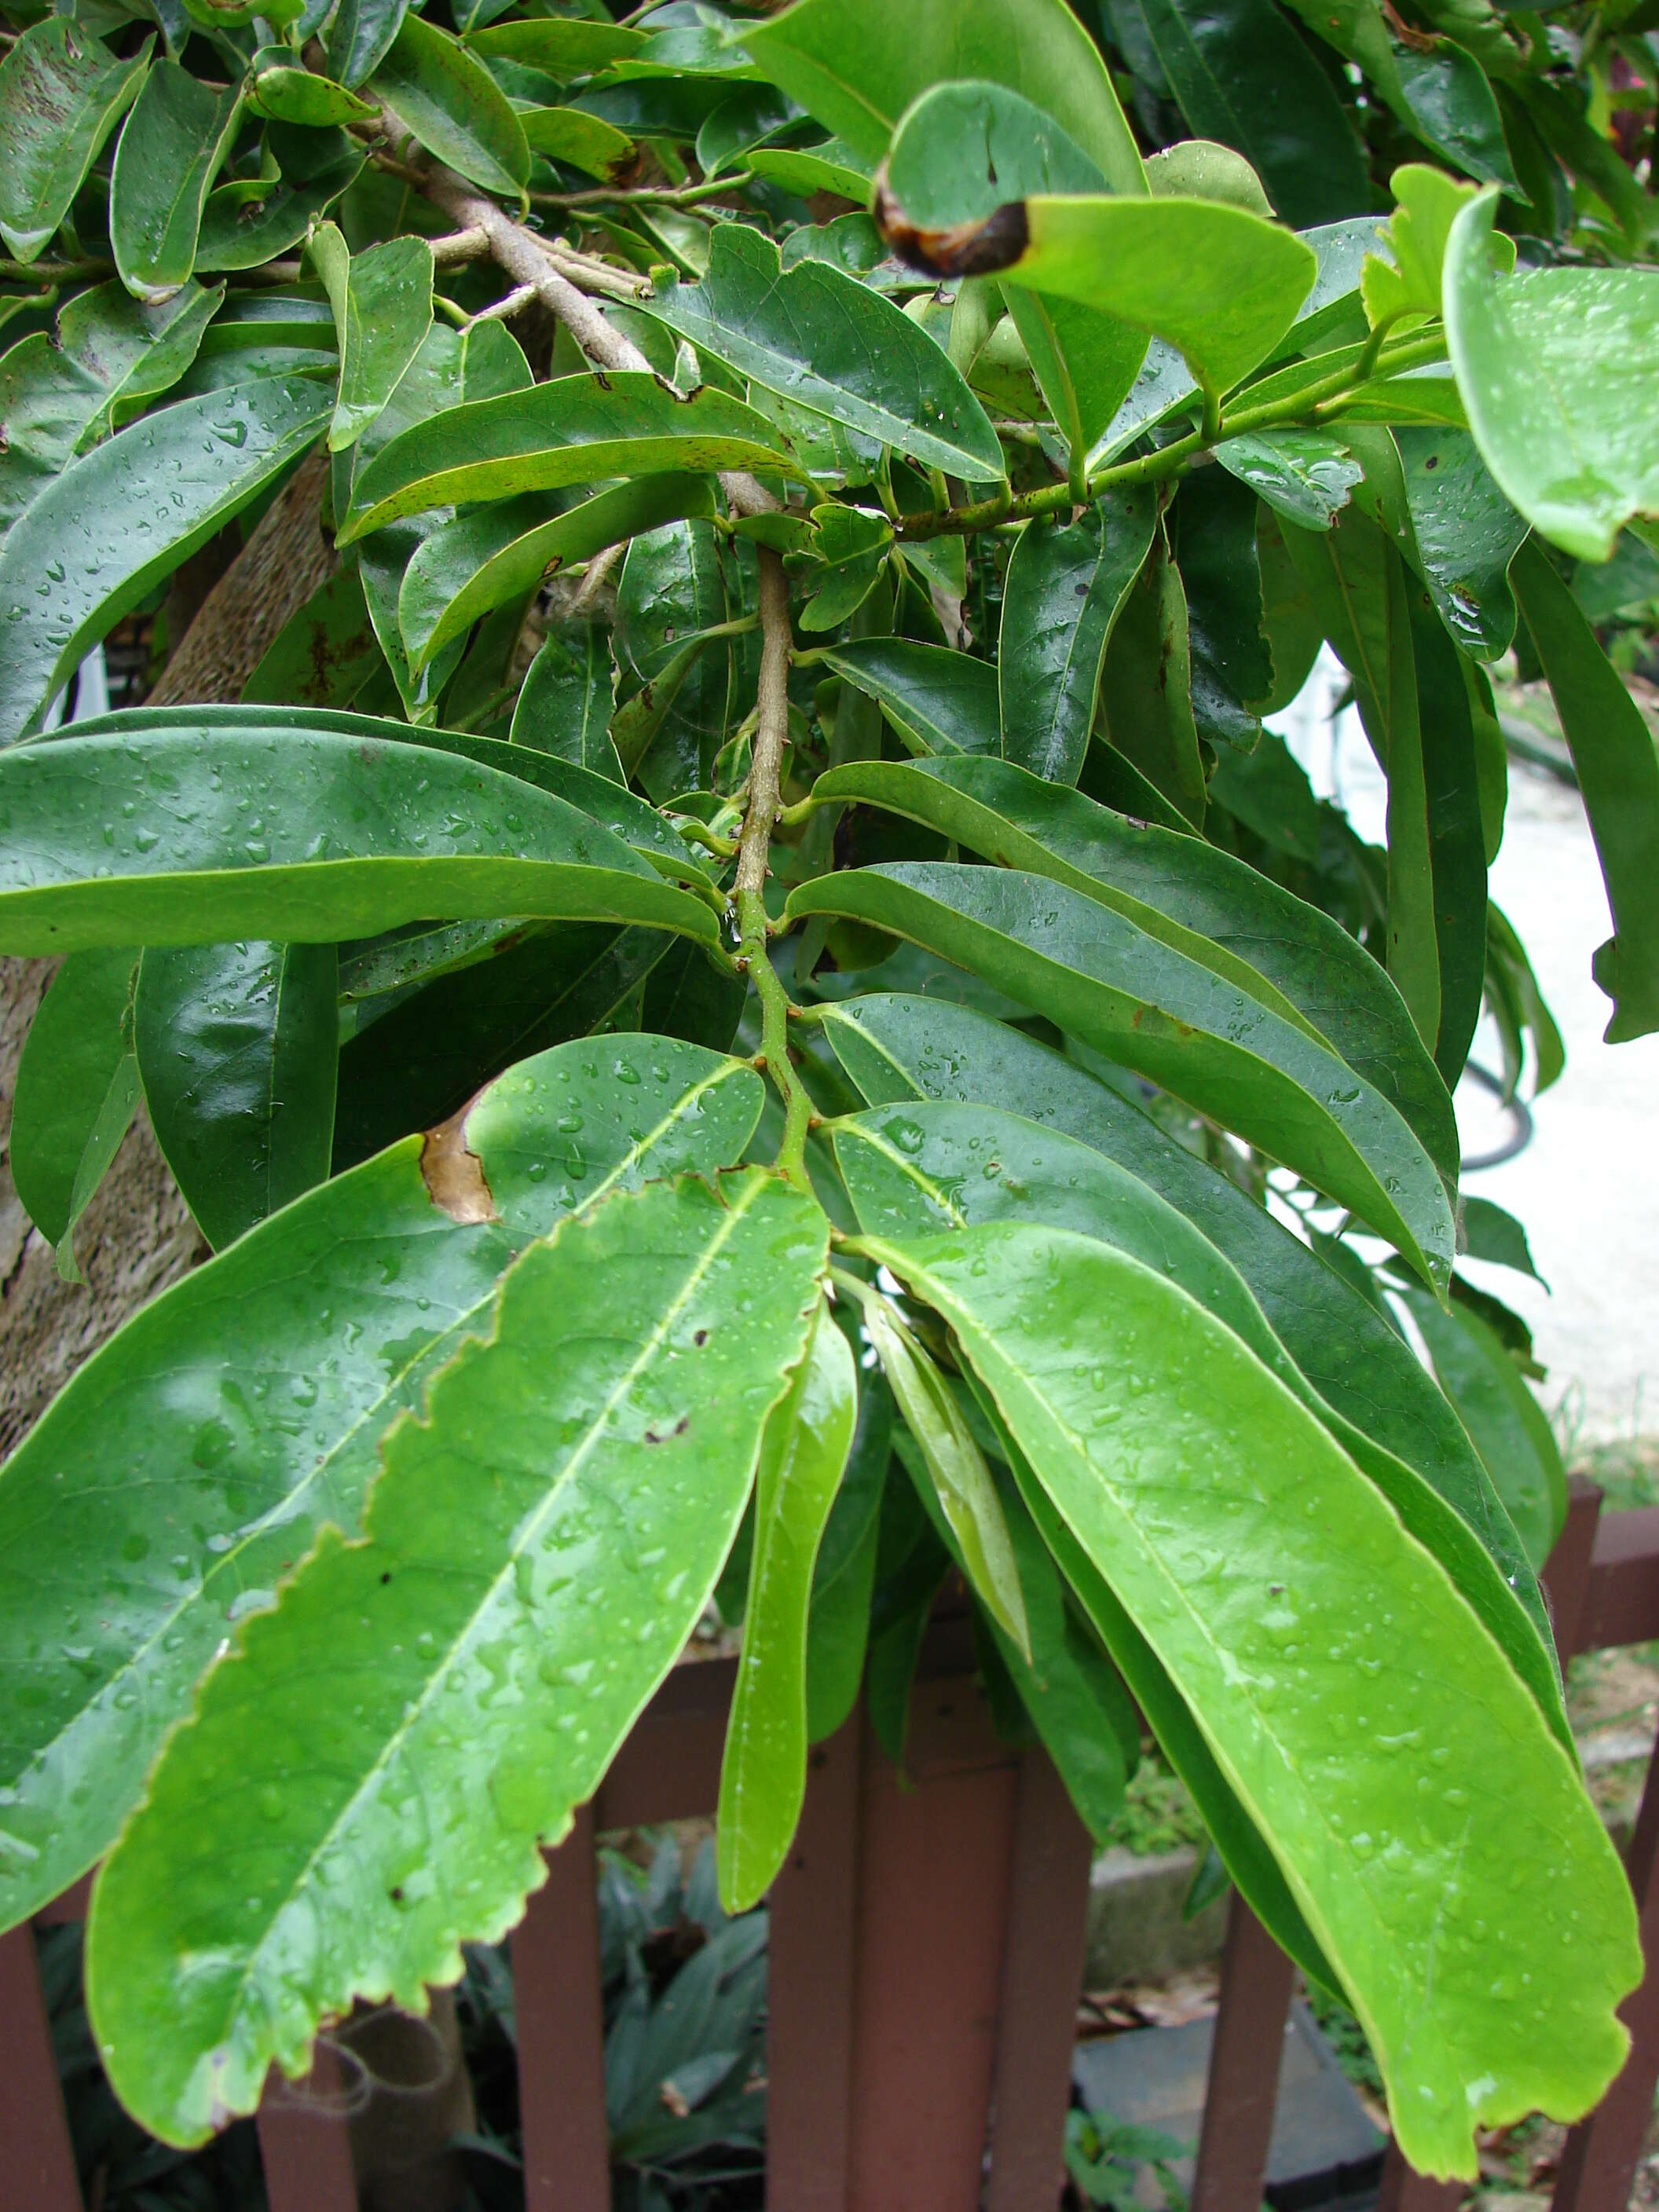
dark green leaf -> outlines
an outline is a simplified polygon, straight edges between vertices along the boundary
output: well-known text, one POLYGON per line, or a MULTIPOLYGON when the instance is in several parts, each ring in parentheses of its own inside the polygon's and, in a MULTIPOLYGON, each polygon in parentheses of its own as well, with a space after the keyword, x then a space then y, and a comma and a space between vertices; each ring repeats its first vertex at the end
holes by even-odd
POLYGON ((76 1224, 113 1159, 131 1121, 140 1093, 130 1030, 136 951, 128 946, 71 954, 62 964, 32 1022, 17 1066, 9 1138, 9 1164, 16 1194, 36 1227, 58 1249, 59 1272, 69 1280, 82 1279, 72 1243, 76 1224))
POLYGON ((25 262, 33 261, 57 233, 83 179, 116 124, 136 97, 149 70, 155 39, 148 37, 131 58, 119 60, 66 15, 50 14, 24 28, 0 62, 0 142, 7 150, 0 172, 0 234, 9 252, 25 262))
POLYGON ((635 696, 644 731, 624 732, 622 715, 615 719, 614 732, 623 764, 659 801, 692 788, 708 788, 726 730, 732 672, 730 646, 720 641, 702 648, 696 641, 728 618, 726 580, 714 532, 706 521, 670 523, 635 538, 629 545, 618 582, 616 645, 619 658, 643 688, 635 696))
POLYGON ((1322 430, 1267 432, 1226 440, 1217 448, 1216 459, 1285 519, 1309 530, 1327 528, 1348 500, 1364 471, 1338 434, 1322 430))
POLYGON ((1468 434, 1451 430, 1402 428, 1395 431, 1415 546, 1440 619, 1462 647, 1483 660, 1495 660, 1509 649, 1517 614, 1507 579, 1508 565, 1527 534, 1527 526, 1496 485, 1468 434))
POLYGON ((909 750, 925 754, 961 752, 996 753, 1001 742, 997 672, 992 665, 950 649, 899 638, 874 636, 827 651, 824 665, 878 704, 909 750))
POLYGON ((611 21, 574 15, 553 15, 496 23, 471 33, 467 43, 478 55, 503 58, 563 79, 590 73, 635 52, 645 41, 646 33, 611 21))
POLYGON ((245 702, 276 706, 290 703, 304 708, 346 708, 382 663, 356 566, 343 564, 283 627, 243 688, 245 702))
POLYGON ((149 302, 165 301, 185 283, 194 266, 198 232, 208 191, 228 149, 240 114, 242 94, 240 84, 214 92, 171 59, 162 59, 148 73, 122 130, 112 168, 110 205, 111 241, 118 272, 131 293, 149 302))
MULTIPOLYGON (((1435 1050, 1436 1063, 1449 1089, 1456 1085, 1480 1016, 1486 968, 1486 863, 1483 839, 1478 769, 1470 708, 1454 647, 1436 615, 1413 592, 1411 614, 1412 642, 1415 656, 1427 849, 1431 869, 1439 982, 1439 1017, 1435 1050)), ((1396 819, 1391 778, 1389 823, 1391 844, 1396 819)))
MULTIPOLYGON (((530 150, 516 113, 483 64, 448 33, 416 15, 406 13, 368 83, 369 95, 384 99, 425 149, 477 185, 516 199, 529 182, 530 150)), ((354 78, 343 68, 347 83, 354 78)))
POLYGON ((598 623, 578 621, 552 628, 529 669, 514 708, 510 741, 575 763, 620 783, 624 780, 608 729, 614 706, 615 674, 607 635, 598 623))
POLYGON ((337 959, 334 945, 281 945, 256 942, 145 950, 134 1000, 134 1048, 150 1118, 158 1142, 205 1237, 217 1250, 328 1176, 332 1148, 337 1043, 337 959))
POLYGON ((347 150, 301 180, 261 179, 254 186, 238 180, 210 192, 204 211, 194 263, 198 272, 254 268, 290 250, 306 238, 315 219, 345 193, 362 171, 364 157, 360 149, 347 150))
POLYGON ((331 453, 349 447, 380 414, 422 344, 432 325, 434 265, 430 246, 421 238, 404 237, 380 242, 353 256, 340 229, 332 223, 323 223, 312 235, 309 251, 329 296, 336 327, 340 363, 337 397, 327 441, 331 453))
POLYGON ((1269 696, 1273 675, 1271 650, 1263 631, 1262 592, 1256 549, 1257 501, 1252 490, 1228 472, 1212 470, 1200 472, 1183 485, 1178 507, 1180 576, 1187 604, 1194 721, 1202 737, 1249 750, 1260 738, 1260 724, 1251 708, 1269 696))
POLYGON ((1124 603, 1109 651, 1103 690, 1104 730, 1111 745, 1175 808, 1192 823, 1201 825, 1206 806, 1206 783, 1193 703, 1189 618, 1184 588, 1160 522, 1148 562, 1124 603))

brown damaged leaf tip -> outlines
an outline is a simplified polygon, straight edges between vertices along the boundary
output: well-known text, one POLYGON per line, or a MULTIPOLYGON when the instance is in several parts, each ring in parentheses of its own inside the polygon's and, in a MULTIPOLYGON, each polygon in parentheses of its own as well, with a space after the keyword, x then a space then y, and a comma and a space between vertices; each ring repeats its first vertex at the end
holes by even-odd
POLYGON ((1019 259, 1029 242, 1029 225, 1024 200, 1006 202, 981 220, 933 230, 919 227, 911 221, 888 185, 884 167, 878 175, 872 214, 878 228, 895 254, 909 266, 939 277, 964 277, 1006 270, 1019 259))
POLYGON ((471 1224, 500 1218, 479 1159, 466 1146, 464 1128, 474 1100, 471 1100, 454 1115, 424 1133, 420 1164, 422 1176, 434 1203, 458 1224, 471 1224))

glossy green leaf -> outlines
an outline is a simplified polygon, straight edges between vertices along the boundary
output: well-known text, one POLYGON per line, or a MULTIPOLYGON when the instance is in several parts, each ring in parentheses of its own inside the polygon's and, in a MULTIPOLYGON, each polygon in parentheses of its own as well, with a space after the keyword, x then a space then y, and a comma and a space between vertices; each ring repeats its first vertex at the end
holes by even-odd
POLYGON ((474 52, 488 57, 500 57, 563 79, 592 72, 638 52, 647 34, 637 28, 579 15, 552 15, 495 23, 471 33, 466 42, 474 52))
POLYGON ((78 293, 60 309, 54 333, 33 331, 0 356, 0 416, 7 434, 0 459, 0 537, 71 460, 142 410, 148 401, 173 385, 187 369, 224 292, 189 283, 161 306, 136 301, 117 280, 78 293))
POLYGON ((513 106, 482 63, 453 37, 413 13, 404 15, 394 37, 368 82, 368 96, 385 100, 426 149, 475 185, 516 200, 529 182, 530 149, 513 106))
POLYGON ((727 1911, 743 1911, 759 1901, 783 1863, 799 1818, 806 1780, 807 1723, 806 1668, 808 1616, 816 1558, 854 1439, 857 1419, 857 1371, 847 1340, 824 1305, 818 1310, 800 1365, 767 1425, 756 1476, 754 1535, 739 1661, 721 1768, 716 1836, 721 1904, 727 1911))
POLYGON ((194 265, 199 228, 208 191, 229 149, 241 112, 242 88, 237 84, 215 93, 173 61, 163 58, 147 74, 121 131, 112 168, 110 207, 111 241, 118 273, 134 296, 152 302, 164 301, 185 284, 194 265))
POLYGON ((209 193, 198 239, 195 264, 198 273, 254 268, 293 249, 306 238, 317 217, 341 198, 362 171, 365 155, 348 141, 347 149, 303 179, 232 182, 209 193))
POLYGON ((786 910, 790 919, 819 911, 845 915, 890 930, 995 981, 1032 1008, 1224 1123, 1347 1205, 1393 1241, 1431 1284, 1445 1282, 1452 1250, 1451 1216, 1437 1170, 1395 1109, 1330 1048, 1230 982, 1091 897, 1039 876, 939 863, 901 863, 843 872, 797 887, 786 910))
POLYGON ((815 1566, 807 1633, 806 1692, 808 1741, 813 1744, 833 1734, 847 1720, 857 1699, 868 1641, 883 1496, 889 1470, 894 1410, 891 1396, 878 1369, 860 1372, 857 1424, 852 1446, 824 1529, 815 1566))
POLYGON ((337 957, 333 945, 279 945, 258 941, 145 950, 134 1000, 134 1050, 155 1137, 205 1237, 216 1250, 327 1177, 331 1157, 337 1047, 337 957))
POLYGON ((1540 547, 1528 544, 1512 564, 1512 582, 1555 701, 1594 836, 1615 932, 1597 951, 1592 968, 1596 982, 1614 1004, 1605 1041, 1620 1042, 1659 1029, 1659 881, 1653 866, 1654 823, 1659 819, 1659 766, 1651 734, 1622 681, 1601 652, 1592 629, 1540 547))
POLYGON ((608 731, 614 704, 615 672, 606 634, 598 623, 577 622, 551 629, 531 665, 515 705, 511 728, 511 741, 560 757, 623 783, 624 778, 608 731))
POLYGON ((1009 562, 1003 596, 1001 641, 998 665, 1002 757, 1048 780, 1068 785, 1076 783, 1088 744, 1107 647, 1115 619, 1151 547, 1157 507, 1150 491, 1133 488, 1097 501, 1077 522, 1061 525, 1035 520, 1021 533, 1009 562))
POLYGON ((993 1620, 1029 1662, 1031 1654, 1023 1595, 1007 1523, 985 1459, 945 1382, 929 1354, 884 1301, 873 1297, 864 1309, 865 1328, 877 1351, 889 1386, 918 1449, 972 1590, 993 1620))
POLYGON ((796 0, 796 5, 744 31, 744 50, 772 80, 872 164, 883 159, 899 116, 931 86, 952 78, 979 78, 1017 92, 1052 117, 1100 170, 1114 191, 1139 194, 1146 189, 1138 154, 1100 52, 1062 0, 1009 0, 992 9, 967 0, 919 0, 900 17, 878 0, 796 0))
POLYGON ((3 1607, 6 1676, 33 1689, 3 1701, 7 1805, 0 1819, 0 1921, 10 1925, 70 1884, 112 1841, 166 1734, 234 1620, 270 1596, 325 1522, 355 1532, 383 1433, 400 1410, 421 1406, 428 1380, 466 1337, 484 1332, 500 1276, 514 1257, 568 1213, 653 1177, 731 1164, 750 1140, 761 1103, 760 1079, 741 1064, 659 1038, 566 1045, 515 1067, 470 1109, 461 1153, 428 1155, 434 1188, 422 1178, 421 1139, 410 1139, 306 1197, 163 1293, 86 1364, 0 1474, 5 1561, 21 1577, 3 1607), (476 1158, 489 1212, 467 1204, 466 1176, 447 1182, 442 1162, 476 1158), (109 1421, 118 1422, 131 1480, 112 1494, 106 1481, 109 1421), (79 1593, 94 1579, 105 1595, 95 1625, 85 1620, 79 1593))
POLYGON ((709 787, 727 723, 733 667, 730 643, 707 636, 729 618, 727 580, 715 533, 708 521, 694 520, 660 526, 635 538, 629 546, 618 581, 614 645, 620 663, 640 682, 640 691, 612 718, 611 732, 623 766, 659 803, 689 789, 709 787))
POLYGON ((249 108, 266 118, 308 128, 325 128, 366 120, 374 111, 345 87, 295 63, 288 48, 276 47, 256 58, 247 95, 249 108))
POLYGON ((1154 197, 1209 198, 1235 204, 1269 218, 1276 212, 1255 166, 1229 144, 1204 137, 1176 142, 1147 159, 1145 166, 1149 188, 1154 197))
POLYGON ((863 1231, 891 1240, 924 1236, 989 1220, 1024 1221, 1076 1232, 1122 1249, 1185 1291, 1228 1327, 1332 1434, 1393 1505, 1411 1534, 1433 1553, 1531 1690, 1553 1730, 1570 1743, 1558 1678, 1538 1632, 1497 1562, 1459 1516, 1422 1476, 1324 1401, 1297 1367, 1240 1274, 1202 1231, 1139 1176, 1078 1139, 994 1107, 942 1102, 884 1108, 836 1124, 836 1150, 863 1231))
POLYGON ((549 495, 533 494, 470 510, 425 537, 404 571, 398 599, 398 621, 413 665, 417 671, 491 609, 525 599, 550 573, 676 519, 714 512, 714 488, 710 477, 664 472, 635 478, 558 512, 549 495))
MULTIPOLYGON (((1531 1620, 1543 1653, 1550 1634, 1537 1583, 1521 1543, 1461 1422, 1390 1323, 1322 1259, 1227 1178, 1162 1130, 1125 1097, 1038 1042, 969 1009, 935 1000, 872 994, 828 1015, 825 1027, 836 1054, 872 1103, 929 1097, 1004 1105, 1013 1099, 1024 1116, 1076 1138, 1116 1161, 1184 1213, 1237 1268, 1298 1369, 1331 1407, 1423 1477, 1472 1529, 1531 1620)), ((1540 1685, 1536 1662, 1516 1661, 1559 1733, 1567 1733, 1551 1659, 1540 1685)))
POLYGON ((1224 441, 1215 454, 1222 465, 1248 485, 1279 514, 1308 530, 1326 528, 1347 502, 1364 471, 1339 435, 1316 430, 1248 434, 1224 441))
POLYGON ((860 203, 869 199, 873 175, 865 161, 841 139, 830 138, 816 144, 796 148, 766 145, 756 147, 744 157, 744 165, 754 173, 803 198, 822 190, 860 203))
POLYGON ((1488 191, 1465 205, 1451 227, 1443 275, 1443 308, 1449 348, 1476 445, 1498 484, 1528 521, 1565 550, 1593 561, 1608 558, 1620 528, 1631 516, 1659 514, 1659 396, 1645 370, 1659 334, 1659 271, 1631 268, 1543 267, 1501 275, 1492 265, 1489 244, 1498 196, 1488 191))
POLYGON ((1403 471, 1413 537, 1437 611, 1454 640, 1481 660, 1494 661, 1507 651, 1513 639, 1517 612, 1507 578, 1508 566, 1527 534, 1527 525, 1500 491, 1468 435, 1454 431, 1403 428, 1395 433, 1403 471))
POLYGON ((990 664, 954 651, 902 638, 872 636, 827 650, 825 666, 879 705, 902 740, 911 750, 925 754, 974 753, 995 754, 1000 744, 1000 713, 997 672, 990 664))
POLYGON ((659 283, 647 312, 697 349, 794 403, 817 410, 927 465, 975 479, 999 478, 1005 473, 1000 447, 988 420, 949 358, 895 305, 824 262, 804 261, 783 272, 776 248, 759 232, 743 223, 717 225, 707 271, 695 287, 668 278, 659 283))
POLYGON ((816 1206, 772 1174, 752 1170, 717 1193, 693 1176, 617 1197, 526 1253, 503 1282, 488 1340, 466 1344, 428 1389, 424 1419, 404 1419, 390 1437, 359 1546, 325 1534, 272 1613, 252 1618, 150 1779, 146 1802, 100 1874, 88 1929, 88 1999, 112 2079, 131 2109, 175 2141, 200 2141, 225 2112, 253 2108, 271 2062, 301 2071, 317 2027, 361 1994, 419 2005, 425 1984, 455 1975, 463 1941, 497 1938, 544 1877, 539 1845, 558 1841, 678 1650, 709 1595, 753 1480, 766 1421, 803 1349, 826 1256, 827 1224, 816 1206), (259 1835, 259 1860, 216 1886, 181 1879, 180 1852, 197 1868, 214 1829, 227 1841, 259 1835), (321 1632, 356 1697, 318 1704, 302 1660, 321 1632), (318 1775, 299 1796, 279 1785, 297 1760, 318 1775), (215 1972, 202 1972, 204 1913, 213 1918, 215 1972), (302 1929, 307 1963, 295 1973, 292 1945, 302 1929), (158 2005, 173 2023, 165 2039, 153 2033, 158 2005))
POLYGON ((380 412, 419 350, 432 324, 433 259, 430 246, 422 238, 403 237, 373 245, 354 256, 337 225, 327 222, 313 233, 308 251, 330 299, 336 326, 340 363, 338 390, 327 441, 331 453, 349 447, 380 412))
POLYGON ((1261 581, 1257 551, 1258 503, 1252 491, 1226 471, 1199 471, 1183 484, 1176 512, 1181 581, 1188 608, 1188 642, 1194 726, 1202 737, 1216 744, 1253 751, 1261 735, 1255 708, 1273 690, 1273 655, 1264 629, 1261 581))
POLYGON ((324 44, 336 76, 349 88, 359 87, 375 71, 396 38, 404 17, 407 0, 340 0, 326 23, 324 44))
MULTIPOLYGON (((1432 884, 1433 915, 1439 988, 1439 1012, 1435 1048, 1436 1063, 1448 1087, 1455 1086, 1479 1021, 1486 969, 1486 869, 1477 759, 1468 694, 1463 685, 1455 648, 1435 613, 1411 592, 1410 639, 1416 662, 1417 718, 1420 741, 1425 837, 1432 884)), ((1389 832, 1392 843, 1398 818, 1391 772, 1389 832)))
POLYGON ((75 1226, 112 1163, 130 1125, 140 1095, 131 1040, 131 1004, 137 953, 131 946, 70 954, 56 974, 29 1028, 17 1066, 9 1143, 9 1160, 16 1195, 38 1229, 58 1249, 59 1272, 69 1280, 82 1279, 73 1243, 75 1226))
POLYGON ((556 797, 459 756, 377 738, 305 732, 297 715, 195 735, 72 738, 13 750, 0 760, 0 948, 27 953, 137 942, 204 944, 256 934, 284 941, 337 941, 420 919, 522 915, 640 922, 714 939, 717 927, 708 906, 672 888, 615 835, 556 797))
POLYGON ((7 150, 0 172, 0 236, 10 255, 32 262, 56 234, 88 171, 116 125, 136 97, 149 70, 155 40, 148 38, 130 58, 119 59, 68 16, 50 14, 24 27, 0 61, 0 141, 7 150))
POLYGON ((37 727, 52 698, 86 653, 158 582, 255 497, 319 436, 329 410, 326 388, 298 378, 270 380, 180 402, 131 425, 64 471, 34 502, 0 548, 0 605, 9 617, 0 623, 0 746, 37 727), (156 501, 156 479, 166 478, 167 499, 156 501))
POLYGON ((403 711, 411 724, 427 727, 435 720, 441 696, 459 667, 465 647, 465 637, 455 637, 428 662, 417 668, 410 660, 398 619, 398 601, 406 573, 427 538, 441 526, 441 513, 429 512, 401 519, 374 533, 357 552, 357 568, 373 628, 403 711))
POLYGON ((633 142, 625 133, 602 118, 568 106, 519 110, 519 118, 532 153, 574 166, 597 178, 605 178, 633 154, 633 142))
POLYGON ((1219 1322, 1139 1261, 1063 1232, 1003 1223, 872 1252, 946 1317, 1064 1521, 1133 1618, 1190 1706, 1230 1782, 1269 1839, 1293 1896, 1340 1977, 1381 2064, 1402 2151, 1420 2171, 1474 2174, 1472 2127, 1546 2106, 1574 2116, 1589 2108, 1622 2064, 1627 2041, 1613 2008, 1642 1972, 1628 1887, 1574 1767, 1499 1651, 1340 1449, 1219 1322), (1358 1739, 1334 1726, 1326 1705, 1368 1720, 1358 1739), (1569 1867, 1580 1918, 1569 1922, 1559 1885, 1569 1867), (1409 1729, 1399 1730, 1398 1683, 1410 1680, 1409 1729), (1540 2036, 1540 2020, 1571 2018, 1571 2035, 1540 2036), (1493 1919, 1502 1914, 1501 1969, 1493 1990, 1493 1919), (1441 1901, 1434 1917, 1420 1910, 1425 1881, 1441 1901))
POLYGON ((451 407, 440 416, 403 431, 374 455, 356 477, 339 538, 348 543, 392 520, 433 507, 656 471, 741 469, 799 474, 782 435, 751 409, 710 387, 682 396, 645 372, 562 377, 526 390, 451 407))
POLYGON ((1334 919, 1217 848, 1152 825, 1137 825, 1079 793, 1044 784, 1009 763, 958 758, 907 763, 871 761, 830 771, 814 787, 823 801, 855 799, 904 813, 1003 866, 1031 871, 1097 898, 1184 957, 1200 963, 1331 1048, 1402 1115, 1449 1186, 1455 1184, 1459 1142, 1449 1097, 1388 976, 1334 919))
POLYGON ((1149 560, 1126 600, 1112 639, 1102 690, 1103 734, 1112 752, 1123 757, 1177 816, 1201 827, 1207 801, 1205 768, 1194 710, 1189 611, 1179 569, 1170 555, 1166 529, 1160 520, 1149 560))
POLYGON ((1222 7, 1195 5, 1195 0, 1138 0, 1140 15, 1186 121, 1194 133, 1222 143, 1249 158, 1279 216, 1297 228, 1356 212, 1367 205, 1368 191, 1362 154, 1354 131, 1323 70, 1273 0, 1228 0, 1222 7))
POLYGON ((1535 1569, 1541 1571, 1562 1528, 1567 1511, 1567 1480, 1549 1420, 1503 1343, 1480 1315, 1457 1299, 1445 1310, 1410 1289, 1403 1295, 1423 1338, 1439 1382, 1464 1421, 1535 1569))

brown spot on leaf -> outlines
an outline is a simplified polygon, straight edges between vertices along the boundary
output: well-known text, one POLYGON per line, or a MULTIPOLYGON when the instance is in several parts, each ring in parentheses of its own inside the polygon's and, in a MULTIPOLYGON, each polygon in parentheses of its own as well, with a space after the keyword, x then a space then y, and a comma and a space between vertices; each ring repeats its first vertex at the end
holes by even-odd
POLYGON ((1018 260, 1029 243, 1029 226, 1024 201, 1008 201, 981 220, 933 230, 913 223, 887 184, 884 170, 878 173, 873 213, 878 228, 895 254, 909 266, 939 277, 958 277, 985 274, 1008 268, 1018 260))
POLYGON ((458 1224, 476 1224, 500 1218, 478 1158, 465 1145, 465 1126, 473 1101, 470 1101, 453 1116, 424 1133, 420 1170, 433 1202, 458 1224))

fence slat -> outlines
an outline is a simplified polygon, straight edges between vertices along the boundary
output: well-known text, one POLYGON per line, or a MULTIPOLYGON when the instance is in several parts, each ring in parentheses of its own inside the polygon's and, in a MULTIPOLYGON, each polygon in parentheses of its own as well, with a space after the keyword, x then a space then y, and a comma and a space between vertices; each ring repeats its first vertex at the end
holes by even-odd
POLYGON ((1442 2182, 1419 2173, 1407 2165, 1395 2144, 1391 2142, 1385 2159, 1380 2189, 1377 2212, 1456 2212, 1467 2191, 1467 2185, 1460 2181, 1442 2182))
POLYGON ((1540 1577, 1549 1606, 1557 1648, 1563 1664, 1584 1648, 1585 1617, 1602 1495, 1599 1487, 1581 1477, 1570 1478, 1567 1518, 1540 1577))
POLYGON ((275 2068, 267 2079, 256 2119, 270 2212, 356 2212, 358 2198, 346 2106, 346 2074, 340 2057, 331 2045, 322 2041, 315 2046, 311 2071, 301 2083, 289 2084, 275 2068))
POLYGON ((900 1778, 872 1741, 864 1759, 857 1943, 850 2203, 857 2212, 975 2212, 979 2203, 1014 1822, 1018 1754, 996 1742, 975 1682, 949 1679, 920 1683, 912 1704, 908 1780, 900 1778))
POLYGON ((521 2113, 523 2118, 526 2212, 609 2212, 611 2193, 603 2039, 603 2003, 592 1808, 582 1808, 566 1841, 547 1855, 549 1880, 530 1899, 526 1916, 511 1936, 521 2113))
POLYGON ((1062 2147, 1079 2002, 1083 1985, 1092 1843, 1049 1756, 1036 1747, 1021 1759, 1015 1816, 1009 1914, 992 2093, 994 2118, 987 2212, 1053 2212, 1063 2180, 1062 2147))
POLYGON ((48 2017, 40 1980, 33 1930, 25 1923, 0 1936, 0 2021, 4 2027, 5 2045, 0 2069, 0 2212, 82 2212, 82 2198, 60 2090, 48 2017))
POLYGON ((1191 2212, 1255 2212, 1261 2203, 1294 1973, 1293 1965, 1236 1892, 1230 1910, 1200 2140, 1191 2200, 1191 2212))
POLYGON ((1589 2118, 1570 2131, 1559 2172, 1553 2212, 1624 2212, 1652 2113, 1656 2085, 1659 2081, 1659 1757, 1650 1765, 1626 1862, 1638 1909, 1646 1969, 1643 1984, 1619 2009, 1633 2038, 1626 2064, 1601 2103, 1589 2118))
POLYGON ((1648 1641, 1659 1620, 1659 1506, 1603 1513, 1596 1527, 1586 1603, 1579 1623, 1578 1647, 1587 1650, 1648 1641))
POLYGON ((858 1887, 858 1834, 862 1746, 862 1702, 842 1729, 811 1752, 803 1815, 793 1848, 769 1893, 767 2202, 773 2212, 848 2212, 858 1887))

